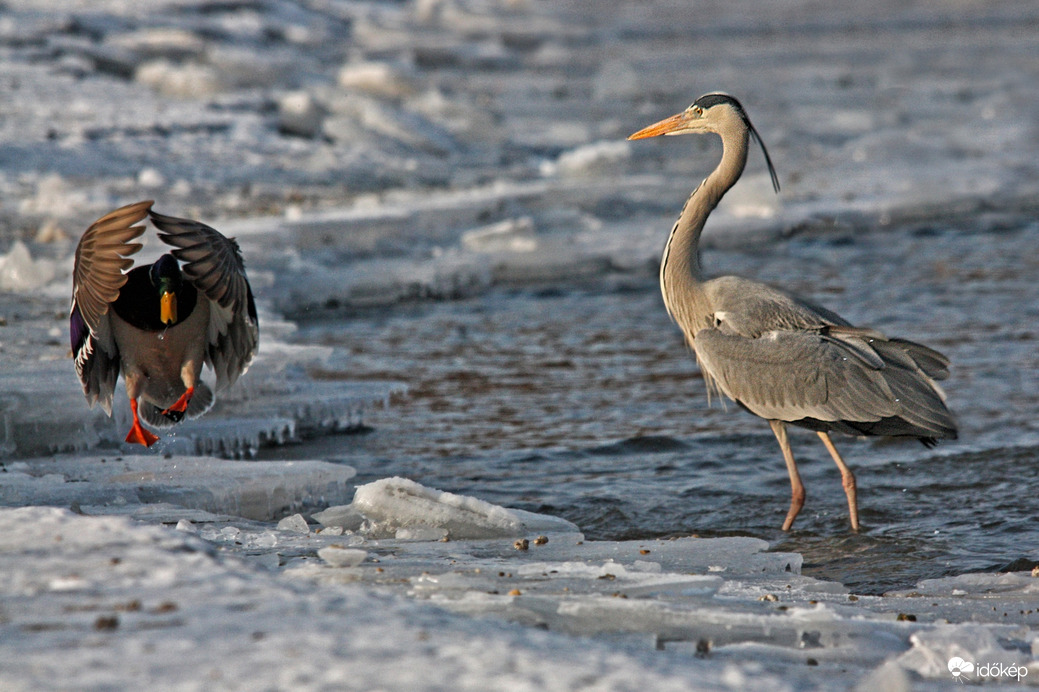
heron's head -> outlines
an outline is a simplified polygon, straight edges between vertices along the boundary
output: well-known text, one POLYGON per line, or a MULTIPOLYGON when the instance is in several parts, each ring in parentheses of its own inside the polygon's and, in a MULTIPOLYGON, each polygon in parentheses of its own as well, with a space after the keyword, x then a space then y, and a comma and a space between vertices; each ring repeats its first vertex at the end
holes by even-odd
POLYGON ((732 96, 722 93, 711 93, 700 97, 683 111, 651 125, 629 136, 629 140, 640 139, 663 135, 677 135, 693 133, 719 133, 735 125, 750 129, 750 122, 741 104, 732 96))
POLYGON ((171 254, 163 254, 151 267, 149 273, 150 279, 158 294, 160 302, 160 320, 167 325, 171 325, 177 322, 177 293, 180 289, 182 284, 182 277, 179 265, 176 259, 171 254))
POLYGON ((629 141, 663 135, 678 135, 694 133, 713 133, 721 135, 724 141, 727 135, 741 136, 744 147, 748 135, 754 138, 761 147, 767 163, 775 190, 779 192, 779 183, 770 158, 764 144, 739 101, 728 94, 717 92, 703 95, 683 111, 644 128, 629 136, 629 141))

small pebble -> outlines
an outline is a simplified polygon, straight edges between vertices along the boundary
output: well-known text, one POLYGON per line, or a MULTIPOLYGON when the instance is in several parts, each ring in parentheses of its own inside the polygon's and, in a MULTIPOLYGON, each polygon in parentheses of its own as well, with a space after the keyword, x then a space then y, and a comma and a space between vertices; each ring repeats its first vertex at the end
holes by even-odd
POLYGON ((508 592, 509 597, 510 596, 519 596, 523 593, 518 589, 514 588, 508 592))
POLYGON ((529 539, 523 538, 515 541, 513 545, 515 549, 525 551, 529 549, 529 539))
POLYGON ((119 625, 119 618, 113 615, 114 616, 100 616, 95 620, 94 629, 100 631, 111 631, 117 629, 119 625))
POLYGON ((549 540, 547 536, 543 535, 539 535, 534 541, 535 545, 539 546, 547 544, 549 540))
POLYGON ((773 602, 778 601, 778 597, 774 594, 768 593, 770 594, 765 594, 758 598, 759 601, 768 602, 773 602))

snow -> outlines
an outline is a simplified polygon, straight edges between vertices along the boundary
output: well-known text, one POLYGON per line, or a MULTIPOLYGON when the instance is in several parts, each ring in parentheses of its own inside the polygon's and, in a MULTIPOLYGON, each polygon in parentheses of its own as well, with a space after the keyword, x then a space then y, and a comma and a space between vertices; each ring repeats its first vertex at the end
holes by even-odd
POLYGON ((355 485, 354 468, 325 460, 254 461, 258 449, 364 427, 366 412, 407 391, 408 382, 353 379, 352 357, 332 345, 295 343, 295 321, 337 312, 477 295, 501 286, 571 286, 588 277, 643 275, 657 260, 665 232, 689 190, 718 158, 716 141, 625 142, 625 136, 718 87, 742 97, 777 166, 784 194, 775 196, 759 152, 752 151, 747 175, 715 211, 705 243, 734 247, 797 230, 1000 213, 1032 214, 1039 185, 1035 124, 1039 119, 1034 3, 770 3, 607 3, 447 0, 388 3, 7 0, 0 9, 0 81, 6 97, 0 125, 0 610, 0 689, 623 690, 949 689, 953 657, 973 665, 972 680, 997 667, 1005 687, 1039 682, 1038 579, 1025 571, 923 580, 913 589, 872 597, 802 574, 806 559, 750 537, 591 541, 565 519, 506 507, 395 476, 355 485), (121 443, 130 417, 119 395, 113 419, 87 408, 67 357, 67 313, 74 244, 87 224, 116 206, 146 197, 161 211, 203 219, 239 241, 261 312, 262 342, 255 364, 205 418, 171 429, 148 454, 121 443))
MULTIPOLYGON (((511 510, 394 478, 359 486, 350 507, 364 522, 356 529, 311 528, 299 512, 269 525, 272 506, 315 500, 315 488, 326 490, 325 505, 353 471, 320 461, 296 464, 129 457, 104 461, 72 457, 13 464, 0 482, 3 504, 11 504, 13 489, 32 487, 31 506, 0 509, 0 611, 0 661, 6 689, 61 689, 75 668, 80 688, 118 687, 142 679, 171 688, 283 685, 312 690, 331 684, 388 689, 486 689, 487 684, 517 689, 569 689, 580 680, 601 689, 629 689, 639 681, 656 689, 792 689, 803 685, 814 665, 844 686, 878 680, 905 690, 907 679, 949 683, 946 661, 955 656, 1023 676, 1039 675, 1039 638, 1026 627, 988 622, 945 624, 942 618, 902 618, 921 601, 954 603, 961 583, 984 595, 986 607, 1002 609, 1024 597, 1033 605, 1034 578, 1016 575, 970 575, 929 585, 932 593, 852 598, 841 585, 800 576, 800 555, 769 552, 764 540, 737 538, 589 542, 568 522, 511 510), (390 535, 394 526, 418 529, 417 517, 448 530, 429 537, 390 535), (256 498, 274 472, 283 491, 265 503, 256 498), (79 513, 42 505, 71 503, 79 513), (206 487, 222 487, 223 497, 204 493, 206 487)), ((320 514, 343 516, 341 508, 320 514)))

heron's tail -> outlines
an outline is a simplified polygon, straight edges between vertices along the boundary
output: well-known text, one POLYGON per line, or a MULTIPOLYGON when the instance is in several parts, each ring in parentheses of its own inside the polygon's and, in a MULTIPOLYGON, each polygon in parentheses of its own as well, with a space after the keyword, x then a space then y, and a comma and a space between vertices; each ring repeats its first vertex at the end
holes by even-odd
POLYGON ((895 398, 902 405, 898 416, 878 422, 897 429, 890 432, 878 431, 874 433, 918 437, 928 446, 939 439, 956 439, 958 430, 955 418, 946 405, 946 394, 935 380, 947 378, 949 361, 944 355, 925 346, 898 338, 884 341, 876 340, 871 345, 884 362, 885 366, 880 372, 895 398))

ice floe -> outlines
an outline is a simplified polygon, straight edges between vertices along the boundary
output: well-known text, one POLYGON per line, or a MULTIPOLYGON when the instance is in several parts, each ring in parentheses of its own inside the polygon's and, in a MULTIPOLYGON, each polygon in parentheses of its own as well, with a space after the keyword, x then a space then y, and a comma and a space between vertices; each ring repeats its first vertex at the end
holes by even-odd
POLYGON ((983 622, 955 624, 905 615, 920 598, 948 602, 964 598, 958 585, 968 583, 990 591, 985 606, 1032 593, 1032 576, 972 575, 929 583, 929 594, 856 598, 838 584, 803 577, 799 555, 769 552, 764 540, 737 538, 589 542, 569 522, 508 509, 392 477, 358 487, 352 504, 318 512, 325 526, 315 531, 298 512, 273 525, 260 521, 294 492, 265 500, 252 490, 274 471, 282 483, 295 476, 297 500, 334 477, 338 494, 353 470, 326 464, 270 464, 182 458, 161 462, 128 456, 101 462, 74 458, 43 460, 10 468, 0 479, 0 498, 9 505, 17 489, 32 486, 34 503, 73 505, 82 514, 46 507, 0 508, 0 561, 7 576, 0 588, 1 632, 22 632, 0 650, 6 682, 25 690, 47 672, 57 688, 64 679, 50 649, 61 644, 65 661, 90 669, 87 686, 115 685, 143 673, 175 686, 195 680, 200 671, 217 679, 298 681, 306 690, 357 671, 358 663, 388 689, 475 689, 505 681, 502 654, 511 662, 536 656, 538 665, 511 669, 516 682, 556 689, 581 669, 604 689, 628 689, 628 668, 658 689, 771 689, 882 684, 887 689, 909 689, 910 680, 952 684, 949 662, 959 657, 987 676, 1008 683, 1039 675, 1039 640, 1026 626, 983 622), (454 658, 455 645, 467 649, 453 665, 430 668, 420 679, 397 669, 414 657, 454 658), (305 641, 309 656, 286 664, 283 646, 305 641), (815 669, 829 677, 826 685, 810 682, 815 669), (206 493, 208 483, 226 488, 222 496, 206 493), (347 529, 336 523, 343 517, 361 517, 347 529), (177 526, 145 526, 144 517, 177 526), (614 664, 604 665, 604 652, 612 650, 614 664), (422 527, 448 529, 422 535, 422 527))

